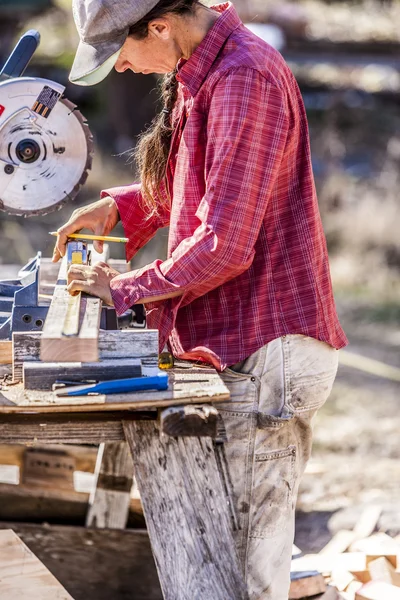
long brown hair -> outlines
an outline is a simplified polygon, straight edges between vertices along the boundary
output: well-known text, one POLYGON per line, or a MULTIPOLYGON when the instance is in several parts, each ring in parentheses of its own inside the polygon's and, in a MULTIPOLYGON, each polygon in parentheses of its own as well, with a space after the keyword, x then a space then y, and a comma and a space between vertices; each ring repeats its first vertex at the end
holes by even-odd
MULTIPOLYGON (((179 84, 176 78, 176 70, 162 77, 160 89, 163 106, 162 110, 154 119, 148 130, 142 133, 132 154, 132 158, 136 161, 141 179, 143 203, 149 215, 157 213, 160 205, 166 202, 165 194, 166 188, 162 194, 161 187, 164 183, 173 129, 171 121, 171 113, 177 98, 179 84)), ((148 34, 148 26, 151 20, 161 17, 168 13, 173 13, 179 15, 185 15, 194 14, 196 8, 199 4, 199 0, 162 0, 136 24, 130 27, 129 34, 138 40, 145 39, 148 34)))

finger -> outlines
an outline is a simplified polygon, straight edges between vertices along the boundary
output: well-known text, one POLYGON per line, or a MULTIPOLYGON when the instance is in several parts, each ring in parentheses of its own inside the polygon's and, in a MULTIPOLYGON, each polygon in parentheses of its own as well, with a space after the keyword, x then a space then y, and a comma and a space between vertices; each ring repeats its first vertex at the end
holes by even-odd
POLYGON ((61 255, 58 250, 57 246, 55 246, 53 252, 52 261, 53 263, 57 263, 60 260, 61 256, 61 255))
POLYGON ((72 280, 67 287, 67 291, 72 295, 76 295, 80 292, 84 292, 93 295, 93 289, 91 289, 91 285, 87 282, 82 280, 72 280))
POLYGON ((91 229, 86 223, 87 219, 84 214, 76 213, 74 212, 71 216, 68 222, 57 230, 58 238, 57 237, 56 247, 58 252, 60 256, 64 256, 66 251, 66 246, 68 238, 68 235, 79 232, 82 228, 87 227, 91 229))
POLYGON ((85 281, 87 278, 87 272, 90 268, 90 267, 83 265, 71 265, 68 270, 67 275, 67 283, 69 283, 75 280, 85 281))
MULTIPOLYGON (((95 240, 93 244, 95 251, 102 255, 104 247, 104 242, 99 240, 95 240)), ((104 235, 104 225, 99 224, 95 226, 94 231, 95 235, 101 236, 104 235)))

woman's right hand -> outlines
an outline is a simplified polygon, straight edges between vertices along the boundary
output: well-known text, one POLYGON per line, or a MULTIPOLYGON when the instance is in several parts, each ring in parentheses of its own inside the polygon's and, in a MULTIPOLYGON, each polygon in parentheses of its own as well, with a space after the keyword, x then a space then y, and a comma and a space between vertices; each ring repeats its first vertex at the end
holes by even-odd
MULTIPOLYGON (((108 235, 113 229, 119 221, 119 215, 117 206, 113 198, 107 196, 100 200, 85 207, 79 208, 73 212, 68 222, 57 230, 58 236, 56 244, 53 253, 52 262, 56 262, 65 255, 68 235, 76 233, 85 228, 90 230, 96 235, 108 235)), ((103 241, 93 241, 94 249, 101 254, 103 250, 103 241)))

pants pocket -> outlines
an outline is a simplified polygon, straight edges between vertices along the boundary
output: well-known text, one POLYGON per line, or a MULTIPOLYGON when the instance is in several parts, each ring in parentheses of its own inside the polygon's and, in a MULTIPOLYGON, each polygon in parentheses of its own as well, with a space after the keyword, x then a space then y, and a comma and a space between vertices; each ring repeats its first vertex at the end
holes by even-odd
POLYGON ((250 519, 250 538, 266 538, 273 537, 284 531, 290 523, 293 509, 293 492, 295 481, 296 447, 292 445, 282 449, 256 453, 254 459, 254 474, 251 506, 252 512, 250 519))

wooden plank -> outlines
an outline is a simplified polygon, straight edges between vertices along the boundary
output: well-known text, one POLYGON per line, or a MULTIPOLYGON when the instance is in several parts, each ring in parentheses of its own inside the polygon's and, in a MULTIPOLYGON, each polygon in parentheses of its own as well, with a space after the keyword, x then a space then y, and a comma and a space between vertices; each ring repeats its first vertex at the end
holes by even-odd
POLYGON ((357 592, 356 591, 355 600, 400 600, 400 588, 392 585, 385 582, 376 581, 372 581, 362 586, 357 592))
POLYGON ((193 367, 189 369, 174 368, 168 371, 169 379, 168 389, 164 391, 151 390, 126 394, 92 395, 68 397, 57 396, 52 392, 32 390, 24 390, 22 384, 3 387, 0 393, 0 414, 24 412, 28 411, 39 413, 66 412, 90 412, 124 410, 142 410, 179 405, 215 403, 225 401, 231 397, 228 389, 215 369, 208 369, 205 373, 201 368, 193 367))
MULTIPOLYGON (((93 473, 95 468, 97 453, 97 447, 79 446, 70 445, 66 446, 54 445, 55 446, 48 445, 42 446, 38 445, 34 448, 40 449, 53 450, 62 450, 70 457, 74 460, 76 471, 90 472, 93 473)), ((0 444, 0 465, 13 465, 21 468, 23 464, 26 448, 24 445, 10 444, 0 444)))
MULTIPOLYGON (((130 330, 116 331, 112 330, 108 331, 104 330, 100 330, 99 335, 99 358, 102 360, 144 358, 154 358, 158 357, 158 330, 144 329, 128 329, 130 330)), ((13 333, 13 377, 14 381, 22 381, 22 366, 24 362, 36 362, 40 361, 40 344, 41 332, 29 332, 25 333, 13 333)))
POLYGON ((96 477, 96 483, 90 497, 86 523, 88 527, 117 529, 124 529, 127 525, 130 502, 130 493, 133 482, 133 462, 127 442, 103 443, 99 449, 95 473, 96 477))
POLYGON ((355 542, 363 538, 368 538, 374 531, 378 522, 382 509, 381 505, 372 505, 365 508, 362 512, 353 529, 353 530, 338 530, 333 537, 328 543, 320 552, 320 554, 335 554, 344 552, 355 542))
POLYGON ((400 587, 400 573, 396 571, 392 564, 384 557, 380 557, 368 563, 368 569, 372 580, 381 581, 400 587))
POLYGON ((81 296, 79 324, 79 335, 66 336, 63 333, 71 297, 66 287, 67 275, 67 256, 65 256, 61 265, 57 282, 41 336, 41 344, 40 357, 43 362, 53 362, 57 361, 68 362, 96 362, 99 358, 98 342, 102 303, 100 299, 88 296, 81 296))
MULTIPOLYGON (((0 483, 0 521, 42 522, 85 526, 89 503, 90 492, 78 492, 74 490, 34 486, 23 484, 16 485, 7 483, 0 483)), ((129 527, 144 527, 145 525, 140 498, 129 498, 127 515, 129 527)))
POLYGON ((0 597, 4 600, 14 600, 18 598, 28 598, 32 600, 73 600, 71 596, 43 564, 12 530, 5 530, 0 532, 0 597))
POLYGON ((289 594, 289 600, 299 600, 320 594, 325 592, 327 587, 323 576, 316 571, 308 571, 304 572, 291 572, 290 576, 291 580, 289 594))
POLYGON ((74 481, 73 474, 76 466, 73 457, 69 456, 68 453, 61 449, 52 450, 46 449, 27 448, 25 452, 23 465, 20 471, 20 483, 41 488, 46 487, 61 489, 74 490, 74 481))
POLYGON ((36 414, 2 415, 0 421, 0 439, 1 443, 25 444, 49 443, 54 444, 99 444, 105 442, 120 441, 125 439, 122 426, 121 419, 149 418, 156 419, 157 412, 138 412, 132 413, 104 413, 76 414, 72 413, 66 414, 36 414))
POLYGON ((160 580, 165 600, 210 600, 243 600, 248 598, 235 548, 226 500, 224 496, 211 440, 207 438, 173 438, 165 436, 160 437, 159 430, 154 424, 146 422, 126 422, 123 427, 134 458, 135 477, 137 481, 160 580))
MULTIPOLYGON (((143 530, 99 530, 80 527, 18 523, 0 523, 0 527, 13 528, 28 546, 77 600, 163 600, 154 563, 147 532, 143 530)), ((29 596, 20 597, 20 600, 28 600, 29 596)))
POLYGON ((0 364, 11 364, 13 359, 12 342, 13 341, 5 340, 6 341, 1 340, 0 343, 0 364))
POLYGON ((142 372, 142 367, 140 359, 115 359, 89 363, 67 363, 57 362, 53 363, 31 362, 23 363, 23 381, 24 389, 51 391, 54 383, 58 380, 64 380, 72 382, 79 382, 91 380, 98 381, 106 381, 114 379, 118 379, 141 376, 142 372))

